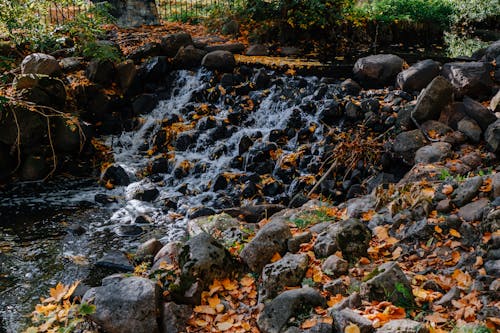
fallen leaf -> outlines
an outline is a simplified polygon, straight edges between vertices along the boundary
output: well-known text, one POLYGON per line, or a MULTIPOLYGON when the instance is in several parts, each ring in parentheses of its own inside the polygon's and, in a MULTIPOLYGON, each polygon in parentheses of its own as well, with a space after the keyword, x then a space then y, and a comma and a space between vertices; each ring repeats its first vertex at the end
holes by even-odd
POLYGON ((238 288, 238 284, 237 281, 231 281, 230 279, 226 278, 225 279, 221 281, 222 285, 223 286, 225 290, 230 291, 235 290, 238 288))
POLYGON ((450 229, 449 234, 454 237, 459 238, 461 238, 461 234, 456 230, 454 229, 450 229))
POLYGON ((299 326, 303 329, 308 329, 314 327, 318 322, 316 318, 311 318, 306 320, 299 326))
POLYGON ((345 327, 344 332, 345 333, 359 333, 361 332, 359 327, 355 324, 352 323, 345 327))
POLYGON ((442 193, 446 195, 447 195, 451 194, 454 190, 453 186, 448 184, 447 184, 443 186, 442 193))
POLYGON ((255 282, 254 278, 251 278, 253 277, 246 275, 248 276, 245 276, 241 279, 240 284, 245 287, 247 287, 252 286, 255 282))
POLYGON ((200 305, 198 306, 197 306, 192 310, 196 313, 201 313, 205 314, 214 315, 216 314, 216 310, 211 307, 207 305, 200 305))
POLYGON ((233 322, 229 321, 225 321, 227 322, 223 322, 217 323, 217 327, 220 331, 224 331, 229 329, 233 327, 233 322))
POLYGON ((210 297, 207 299, 208 303, 211 308, 215 309, 218 304, 220 304, 220 300, 218 296, 219 295, 214 295, 216 296, 210 297))

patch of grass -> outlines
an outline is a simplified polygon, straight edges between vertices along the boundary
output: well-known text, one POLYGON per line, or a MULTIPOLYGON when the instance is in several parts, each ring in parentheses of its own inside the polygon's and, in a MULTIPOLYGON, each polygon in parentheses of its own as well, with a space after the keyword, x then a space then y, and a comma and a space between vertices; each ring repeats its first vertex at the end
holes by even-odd
POLYGON ((327 207, 321 207, 314 210, 310 210, 299 213, 298 216, 290 220, 298 229, 303 229, 307 227, 318 223, 332 221, 336 219, 329 212, 327 207))
POLYGON ((480 40, 475 38, 464 36, 454 33, 445 32, 444 36, 445 42, 447 46, 447 55, 451 57, 467 56, 471 56, 475 52, 489 45, 489 43, 480 40))

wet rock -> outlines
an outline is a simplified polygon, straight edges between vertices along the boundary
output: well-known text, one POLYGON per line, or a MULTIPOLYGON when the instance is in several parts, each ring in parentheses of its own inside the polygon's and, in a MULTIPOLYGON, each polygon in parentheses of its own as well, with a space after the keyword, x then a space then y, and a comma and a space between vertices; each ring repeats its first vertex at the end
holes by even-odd
POLYGON ((193 132, 187 132, 179 135, 175 141, 174 146, 177 151, 185 151, 191 146, 195 143, 195 133, 193 132))
POLYGON ((486 131, 484 136, 487 143, 487 146, 489 150, 496 153, 500 153, 500 119, 498 120, 497 120, 488 127, 486 131))
POLYGON ((107 195, 102 193, 99 193, 95 195, 94 199, 96 203, 104 204, 105 205, 110 204, 116 202, 116 198, 115 197, 111 197, 107 195))
POLYGON ((340 106, 339 103, 334 100, 326 100, 328 101, 324 101, 320 112, 319 113, 318 118, 320 121, 325 123, 329 125, 333 124, 334 122, 342 117, 343 113, 343 111, 340 106))
POLYGON ((440 68, 439 63, 430 59, 420 61, 413 65, 409 68, 399 73, 397 77, 397 86, 401 89, 408 92, 419 91, 425 88, 434 78, 438 76, 440 72, 440 68))
POLYGON ((161 242, 154 238, 151 239, 139 245, 135 254, 134 259, 140 261, 138 262, 147 260, 152 261, 152 260, 156 255, 163 247, 163 245, 161 242))
POLYGON ((374 331, 372 324, 370 321, 351 309, 346 308, 340 311, 334 311, 332 314, 334 322, 334 325, 336 332, 345 332, 346 328, 351 324, 355 324, 359 329, 360 333, 370 333, 374 331))
POLYGON ((195 219, 189 220, 187 224, 189 236, 193 236, 204 232, 215 237, 216 235, 220 235, 225 231, 232 228, 239 228, 240 224, 238 220, 225 213, 220 214, 201 217, 195 219))
POLYGON ((190 305, 177 304, 173 302, 163 303, 161 319, 161 331, 167 333, 179 333, 186 332, 186 328, 187 322, 190 317, 192 313, 192 309, 190 305))
POLYGON ((347 261, 341 258, 336 255, 331 255, 323 262, 322 267, 323 272, 328 275, 330 276, 337 277, 345 274, 348 272, 349 264, 347 261))
POLYGON ((266 56, 269 54, 269 50, 267 46, 260 44, 253 44, 255 45, 250 45, 246 53, 247 56, 266 56))
POLYGON ((130 262, 128 258, 122 252, 118 251, 111 251, 106 253, 103 257, 96 262, 96 267, 108 269, 114 272, 133 272, 134 266, 130 262))
POLYGON ((432 163, 441 161, 450 155, 451 149, 451 144, 444 142, 435 142, 430 145, 425 146, 417 150, 415 156, 415 163, 432 163))
POLYGON ((255 87, 258 89, 265 89, 269 87, 271 83, 271 78, 267 72, 267 71, 263 69, 259 69, 256 74, 254 79, 255 87))
POLYGON ((96 308, 95 313, 91 314, 90 318, 105 330, 110 333, 155 333, 159 332, 157 320, 157 316, 160 312, 159 305, 160 292, 159 287, 155 282, 145 278, 139 277, 128 277, 101 287, 94 288, 85 294, 84 298, 90 298, 89 295, 93 295, 93 303, 96 308))
POLYGON ((361 90, 362 88, 357 82, 349 78, 349 79, 344 80, 341 84, 341 90, 347 95, 357 96, 361 90))
POLYGON ((85 72, 86 77, 92 82, 102 85, 106 87, 111 84, 115 75, 115 68, 113 62, 109 60, 93 59, 88 65, 85 72))
POLYGON ((21 64, 21 74, 40 74, 44 75, 55 76, 61 73, 61 68, 58 62, 53 56, 41 53, 34 53, 29 55, 24 58, 21 64))
POLYGON ((483 182, 482 177, 477 176, 475 177, 469 178, 460 185, 453 193, 453 202, 456 206, 461 207, 466 204, 470 202, 478 193, 481 186, 483 182))
POLYGON ((161 46, 163 54, 168 57, 174 57, 177 53, 181 47, 185 47, 189 45, 193 45, 193 41, 191 35, 185 32, 181 32, 177 33, 171 34, 165 36, 161 38, 161 46))
POLYGON ((52 122, 54 126, 52 134, 53 138, 54 147, 57 152, 71 153, 72 152, 78 152, 85 142, 84 141, 85 139, 79 129, 82 125, 76 120, 72 120, 59 117, 56 117, 52 122))
POLYGON ((223 72, 232 72, 236 65, 236 61, 232 53, 227 51, 213 51, 204 56, 201 65, 211 70, 215 70, 223 72))
POLYGON ((455 62, 443 65, 442 70, 442 75, 454 86, 456 90, 461 96, 482 97, 489 97, 493 83, 489 75, 490 69, 490 65, 482 62, 455 62))
POLYGON ((211 283, 213 279, 225 277, 231 273, 233 266, 230 254, 226 251, 221 244, 216 241, 213 237, 206 233, 201 233, 188 240, 183 248, 179 258, 179 266, 180 264, 183 279, 187 281, 192 281, 195 279, 200 279, 202 283, 207 285, 211 283))
POLYGON ((271 299, 275 297, 286 287, 290 287, 299 286, 306 272, 308 265, 308 256, 305 254, 292 254, 288 253, 282 258, 275 262, 265 266, 262 272, 262 285, 259 289, 260 293, 259 296, 261 302, 266 299, 271 299))
POLYGON ((352 218, 347 220, 338 222, 331 225, 323 232, 319 234, 314 245, 314 251, 317 257, 326 257, 338 251, 342 251, 344 257, 349 260, 354 260, 359 257, 366 256, 366 252, 368 248, 371 237, 371 231, 362 223, 358 220, 352 218))
POLYGON ((383 325, 383 326, 375 331, 377 333, 428 333, 429 330, 423 323, 409 319, 394 319, 383 325))
POLYGON ((363 113, 360 107, 350 101, 346 103, 345 108, 345 113, 347 118, 353 120, 358 120, 362 118, 363 117, 363 113))
POLYGON ((359 198, 355 198, 351 199, 346 202, 347 210, 347 216, 351 218, 357 218, 361 217, 362 213, 366 212, 374 208, 375 202, 376 201, 374 197, 370 195, 366 195, 359 198))
POLYGON ((353 69, 353 73, 356 80, 365 86, 374 87, 394 84, 397 75, 402 69, 404 60, 395 55, 389 54, 378 54, 358 59, 355 64, 353 69))
POLYGON ((209 207, 196 207, 198 208, 193 208, 189 210, 187 217, 190 219, 195 219, 201 217, 207 216, 211 216, 216 214, 216 211, 213 209, 209 207))
POLYGON ((476 121, 483 131, 487 129, 489 125, 496 121, 497 119, 494 113, 490 110, 478 102, 466 96, 465 95, 463 102, 465 109, 466 114, 470 117, 476 121))
POLYGON ((271 259, 276 252, 283 254, 287 249, 287 242, 292 236, 289 226, 283 221, 279 219, 273 219, 260 230, 252 240, 248 243, 246 245, 240 254, 241 259, 247 264, 252 271, 260 273, 264 266, 269 263, 271 259))
POLYGON ((319 292, 309 287, 307 287, 283 292, 269 303, 265 305, 257 320, 257 324, 260 330, 264 333, 280 333, 282 329, 291 317, 298 314, 297 311, 306 307, 311 308, 325 304, 325 300, 319 292))
POLYGON ((173 64, 175 68, 182 69, 192 69, 200 66, 203 58, 207 53, 206 51, 198 49, 191 45, 180 47, 178 51, 173 60, 173 64))
POLYGON ((482 131, 480 127, 477 123, 476 121, 471 118, 467 117, 465 117, 459 122, 458 123, 458 130, 464 134, 468 139, 475 143, 478 143, 481 139, 482 131))
POLYGON ((154 42, 149 42, 137 48, 127 55, 127 58, 137 62, 138 61, 151 57, 157 56, 161 55, 161 51, 162 51, 160 43, 154 42))
POLYGON ((363 112, 367 113, 371 112, 374 113, 378 113, 380 109, 380 103, 377 99, 373 98, 362 99, 360 106, 363 112))
POLYGON ((121 166, 117 165, 111 165, 104 171, 101 177, 102 181, 106 182, 110 182, 114 185, 126 186, 130 184, 130 179, 128 175, 124 169, 121 166))
POLYGON ((169 65, 166 56, 158 56, 156 57, 151 57, 141 65, 138 71, 138 80, 143 84, 161 81, 166 75, 169 69, 169 65))
POLYGON ((138 96, 137 96, 132 103, 132 109, 135 115, 137 116, 143 114, 147 114, 154 110, 158 104, 159 100, 158 96, 155 94, 142 94, 138 96))
POLYGON ((151 163, 151 170, 152 174, 165 173, 166 173, 170 172, 172 168, 172 164, 170 163, 169 159, 165 158, 155 158, 151 163))
POLYGON ((404 161, 409 164, 414 164, 414 159, 416 151, 420 148, 424 146, 427 142, 425 137, 419 129, 400 133, 395 138, 393 148, 394 152, 403 158, 404 161))
POLYGON ((392 302, 396 305, 404 305, 408 306, 413 304, 414 300, 410 283, 405 275, 396 262, 386 262, 378 267, 370 274, 371 278, 365 282, 361 284, 360 293, 362 297, 371 301, 375 300, 382 301, 386 300, 392 302))
POLYGON ((488 206, 490 202, 487 198, 482 198, 478 200, 465 205, 461 207, 458 213, 458 216, 467 222, 480 221, 482 218, 485 210, 488 206))
POLYGON ((422 123, 427 120, 438 119, 442 110, 452 102, 453 98, 453 87, 443 76, 438 76, 433 79, 423 91, 419 94, 415 108, 411 112, 412 117, 419 123, 422 123))

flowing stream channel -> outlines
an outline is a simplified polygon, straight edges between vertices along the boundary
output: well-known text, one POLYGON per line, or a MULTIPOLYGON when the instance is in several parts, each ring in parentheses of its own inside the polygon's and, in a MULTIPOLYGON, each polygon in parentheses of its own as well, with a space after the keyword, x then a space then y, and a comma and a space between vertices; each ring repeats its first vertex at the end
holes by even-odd
MULTIPOLYGON (((214 180, 222 173, 248 176, 247 185, 253 179, 250 175, 266 173, 254 169, 250 173, 250 156, 237 163, 243 138, 250 138, 254 156, 277 131, 286 132, 295 116, 305 129, 313 127, 306 143, 300 136, 300 131, 289 133, 286 142, 279 146, 281 154, 270 170, 272 176, 279 171, 279 166, 292 154, 305 148, 310 156, 320 159, 323 153, 321 141, 325 130, 318 117, 326 106, 341 93, 339 84, 320 81, 317 77, 289 77, 270 72, 271 83, 264 89, 253 89, 247 94, 257 105, 236 125, 228 125, 227 120, 238 107, 240 96, 219 94, 210 102, 212 126, 200 125, 201 121, 190 131, 197 134, 188 147, 169 152, 171 167, 169 171, 142 176, 155 157, 147 153, 153 149, 155 138, 167 120, 175 117, 191 124, 193 108, 203 104, 197 96, 208 91, 209 96, 217 93, 214 89, 226 92, 223 88, 211 86, 212 74, 201 71, 180 71, 173 73, 158 105, 151 113, 142 116, 139 129, 106 138, 106 143, 113 149, 115 164, 124 168, 131 180, 131 184, 107 190, 94 179, 54 179, 47 183, 20 183, 11 186, 0 194, 0 332, 20 332, 26 323, 28 315, 41 296, 46 296, 49 289, 59 281, 66 283, 87 278, 92 264, 109 250, 130 251, 141 242, 154 236, 165 242, 186 237, 186 217, 196 208, 210 208, 216 211, 249 203, 280 202, 291 195, 289 182, 283 181, 283 190, 275 195, 264 195, 257 198, 238 198, 234 193, 245 185, 234 186, 229 184, 225 190, 214 191, 214 180), (149 202, 139 200, 135 195, 136 191, 155 188, 158 196, 149 202), (106 194, 113 202, 105 205, 96 203, 96 194, 106 194), (311 112, 302 107, 298 115, 297 106, 316 105, 311 112), (181 165, 190 166, 189 171, 178 174, 181 165), (222 135, 215 135, 221 127, 225 128, 222 135)), ((313 175, 307 165, 298 169, 296 176, 303 177, 313 175)), ((252 81, 260 73, 254 70, 252 81)))

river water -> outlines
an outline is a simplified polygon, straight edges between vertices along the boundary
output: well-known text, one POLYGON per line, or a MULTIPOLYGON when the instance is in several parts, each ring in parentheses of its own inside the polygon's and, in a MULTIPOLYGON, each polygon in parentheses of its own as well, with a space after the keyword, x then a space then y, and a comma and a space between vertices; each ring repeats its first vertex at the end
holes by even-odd
MULTIPOLYGON (((274 202, 276 198, 264 196, 239 200, 233 193, 239 185, 226 191, 212 192, 213 180, 222 173, 239 175, 247 173, 251 161, 244 159, 241 165, 236 167, 233 162, 239 154, 239 144, 244 136, 252 138, 254 148, 267 141, 272 130, 287 128, 298 105, 313 104, 318 106, 313 112, 300 112, 300 122, 307 128, 314 127, 307 142, 314 144, 306 149, 318 157, 322 155, 321 141, 324 128, 318 118, 323 106, 339 95, 339 84, 322 84, 318 78, 285 77, 272 73, 273 83, 264 89, 254 89, 248 94, 258 104, 242 121, 220 137, 213 134, 238 107, 239 97, 221 94, 210 104, 212 120, 216 120, 217 128, 191 130, 196 132, 196 139, 189 147, 170 156, 173 167, 188 163, 192 167, 188 174, 180 176, 173 171, 149 176, 141 176, 153 158, 147 152, 153 148, 153 142, 165 119, 175 115, 191 124, 190 107, 202 105, 194 96, 208 90, 213 94, 213 75, 201 70, 196 72, 182 71, 172 74, 171 84, 163 93, 163 99, 151 114, 142 116, 141 125, 137 130, 104 139, 113 151, 115 163, 125 169, 133 182, 129 185, 107 190, 99 184, 97 179, 54 179, 47 183, 21 183, 9 187, 0 194, 0 331, 19 332, 26 323, 28 315, 41 296, 47 295, 48 289, 58 282, 69 283, 78 279, 86 279, 92 264, 110 249, 128 251, 153 235, 165 242, 186 237, 186 217, 195 207, 206 207, 218 210, 252 202, 274 202), (151 202, 139 201, 134 195, 138 189, 157 188, 160 195, 151 202), (107 205, 96 204, 94 197, 100 192, 114 198, 115 202, 107 205), (175 206, 165 206, 166 201, 175 201, 175 206), (129 232, 132 225, 134 232, 129 232)), ((288 157, 303 148, 304 143, 297 133, 280 146, 280 154, 275 163, 273 174, 288 157)), ((312 175, 305 167, 297 171, 296 177, 312 175)), ((282 197, 288 196, 286 181, 282 197)))

